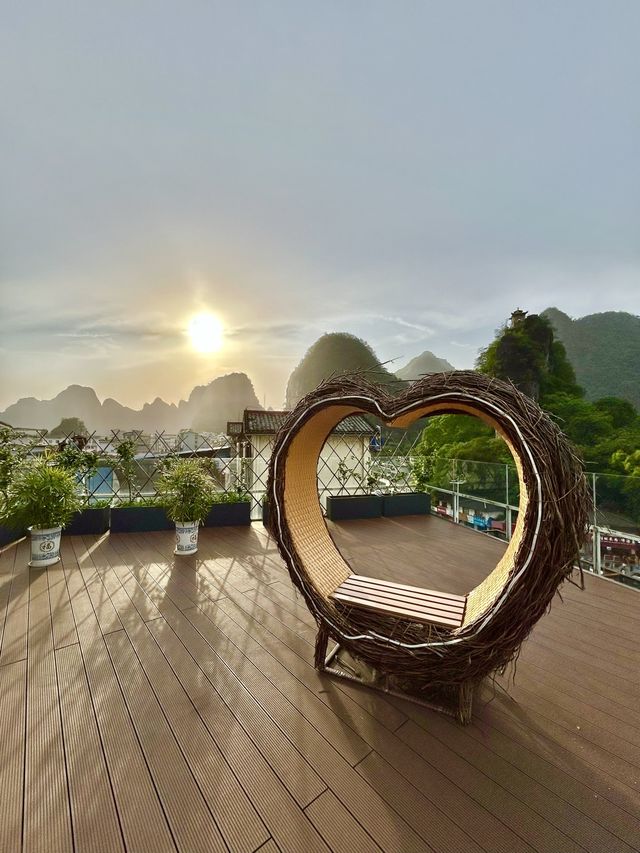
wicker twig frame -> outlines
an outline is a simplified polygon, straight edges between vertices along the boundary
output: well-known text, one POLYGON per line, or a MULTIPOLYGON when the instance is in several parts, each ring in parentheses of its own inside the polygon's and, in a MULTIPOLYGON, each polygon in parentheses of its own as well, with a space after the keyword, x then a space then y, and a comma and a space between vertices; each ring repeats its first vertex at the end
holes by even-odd
POLYGON ((397 397, 357 376, 344 376, 327 381, 299 402, 276 436, 269 472, 270 527, 291 576, 317 622, 320 635, 334 638, 342 647, 377 670, 411 682, 415 690, 469 690, 488 674, 502 669, 516 656, 521 644, 548 607, 559 585, 571 574, 587 531, 590 497, 580 461, 555 423, 531 400, 511 385, 471 371, 426 375, 397 397), (512 452, 520 482, 520 505, 515 531, 502 559, 488 577, 469 593, 463 626, 453 630, 340 605, 329 596, 352 573, 329 534, 317 494, 317 464, 322 445, 340 420, 355 413, 371 414, 396 427, 406 426, 420 417, 450 413, 464 413, 480 417, 503 437, 512 452))

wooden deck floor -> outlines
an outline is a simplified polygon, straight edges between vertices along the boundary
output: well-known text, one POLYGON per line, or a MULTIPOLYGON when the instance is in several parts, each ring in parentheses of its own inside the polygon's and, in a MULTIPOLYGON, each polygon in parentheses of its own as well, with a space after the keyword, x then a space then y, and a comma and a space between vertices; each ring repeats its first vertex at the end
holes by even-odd
MULTIPOLYGON (((567 585, 524 647, 509 695, 488 685, 477 703, 473 723, 466 728, 434 712, 317 674, 313 668, 314 625, 289 582, 276 551, 261 527, 204 529, 197 558, 174 558, 172 533, 63 539, 63 562, 48 569, 28 570, 26 541, 0 553, 0 851, 67 853, 123 851, 236 851, 240 853, 290 851, 493 853, 596 851, 600 853, 634 853, 640 846, 640 592, 589 576, 586 592, 567 585)), ((463 593, 492 568, 503 546, 487 537, 437 519, 411 519, 345 523, 333 531, 360 571, 463 593)))

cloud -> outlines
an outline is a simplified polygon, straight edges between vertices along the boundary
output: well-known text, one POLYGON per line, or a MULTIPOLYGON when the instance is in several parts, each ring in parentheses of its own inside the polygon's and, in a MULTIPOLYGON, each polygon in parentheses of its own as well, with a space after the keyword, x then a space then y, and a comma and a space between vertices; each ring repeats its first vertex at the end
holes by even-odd
POLYGON ((474 344, 464 342, 460 342, 453 340, 449 340, 449 344, 456 347, 467 349, 477 349, 476 345, 474 344))
POLYGON ((277 341, 288 340, 297 340, 305 334, 306 325, 304 321, 297 323, 272 323, 266 322, 233 327, 225 331, 225 338, 246 342, 267 342, 271 344, 277 341))

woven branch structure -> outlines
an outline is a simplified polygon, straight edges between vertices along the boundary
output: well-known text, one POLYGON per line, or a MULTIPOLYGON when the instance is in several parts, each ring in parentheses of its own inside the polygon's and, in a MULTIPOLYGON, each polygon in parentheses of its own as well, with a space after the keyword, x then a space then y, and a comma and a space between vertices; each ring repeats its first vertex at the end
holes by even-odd
POLYGON ((358 376, 341 376, 324 383, 298 403, 276 436, 269 472, 270 527, 295 585, 300 590, 319 627, 315 664, 321 669, 329 636, 351 655, 401 684, 410 684, 413 693, 456 697, 465 710, 457 712, 461 720, 470 717, 470 696, 481 679, 504 668, 517 654, 521 644, 550 604, 557 588, 572 572, 587 531, 591 499, 581 465, 566 437, 537 404, 510 384, 473 372, 464 371, 427 375, 396 396, 358 376), (330 536, 318 498, 317 465, 320 452, 331 431, 344 418, 355 413, 373 415, 392 427, 405 427, 420 417, 444 414, 476 415, 499 433, 511 450, 520 482, 519 514, 513 535, 497 567, 467 595, 462 627, 451 629, 344 605, 332 599, 331 594, 352 572, 330 536))

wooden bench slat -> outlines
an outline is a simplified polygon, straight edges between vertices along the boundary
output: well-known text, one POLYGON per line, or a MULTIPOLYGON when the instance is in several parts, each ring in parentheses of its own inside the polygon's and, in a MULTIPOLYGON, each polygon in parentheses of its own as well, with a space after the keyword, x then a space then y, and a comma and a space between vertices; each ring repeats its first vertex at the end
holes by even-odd
POLYGON ((416 622, 439 625, 450 628, 456 628, 462 625, 466 603, 465 597, 432 591, 402 584, 351 574, 332 594, 333 599, 347 605, 394 616, 400 616, 416 622))
POLYGON ((463 596, 430 590, 425 588, 407 585, 361 575, 357 574, 351 574, 345 582, 363 583, 367 586, 375 585, 388 587, 393 589, 402 590, 409 592, 414 592, 445 599, 451 600, 455 602, 464 602, 467 596, 463 596))
POLYGON ((373 602, 367 601, 359 597, 354 597, 336 592, 333 593, 333 598, 346 604, 361 607, 381 613, 385 614, 403 616, 415 621, 427 624, 436 624, 454 628, 459 627, 461 623, 461 619, 448 618, 436 613, 424 611, 409 612, 405 606, 395 606, 388 604, 380 604, 373 602))
POLYGON ((361 598, 381 603, 388 602, 395 605, 401 605, 418 612, 431 611, 440 613, 444 616, 452 619, 461 618, 464 607, 453 608, 441 605, 439 602, 426 599, 420 600, 402 595, 394 595, 392 591, 384 591, 360 589, 355 589, 343 582, 336 592, 356 598, 361 598))
POLYGON ((432 601, 437 603, 452 610, 460 610, 464 608, 465 600, 465 596, 461 595, 456 599, 448 598, 443 598, 436 592, 432 592, 428 589, 406 589, 401 586, 396 587, 392 584, 386 583, 380 585, 374 577, 371 583, 366 583, 360 580, 354 580, 352 576, 341 583, 340 586, 348 586, 354 590, 374 590, 382 595, 389 593, 392 595, 400 595, 408 599, 414 599, 417 601, 432 601))
POLYGON ((455 613, 463 612, 465 605, 465 600, 462 596, 458 602, 454 602, 440 599, 425 592, 407 592, 401 589, 397 590, 388 586, 382 587, 375 585, 367 585, 360 583, 354 584, 348 579, 341 584, 339 588, 345 592, 350 591, 355 595, 366 594, 372 594, 383 597, 391 596, 395 600, 401 600, 418 605, 432 606, 444 611, 455 613))

